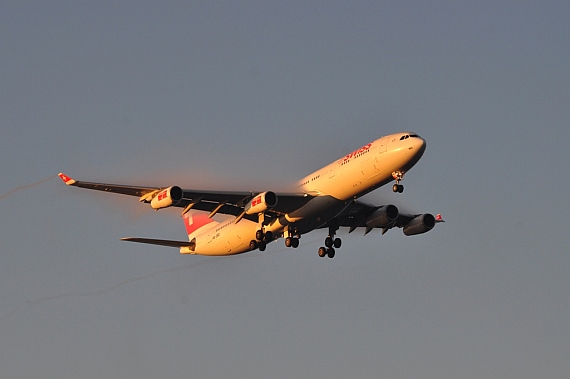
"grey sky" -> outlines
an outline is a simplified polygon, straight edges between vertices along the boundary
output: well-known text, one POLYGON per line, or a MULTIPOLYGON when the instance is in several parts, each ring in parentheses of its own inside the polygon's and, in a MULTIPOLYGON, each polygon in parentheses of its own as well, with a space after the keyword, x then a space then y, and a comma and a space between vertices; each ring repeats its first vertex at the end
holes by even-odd
POLYGON ((567 229, 570 96, 570 3, 563 1, 424 2, 420 1, 328 2, 7 2, 0 6, 0 258, 0 376, 8 378, 190 378, 561 378, 570 375, 570 261, 567 229), (397 229, 382 235, 342 232, 343 245, 334 259, 320 259, 316 252, 327 232, 317 231, 302 237, 300 249, 285 249, 282 239, 264 251, 222 258, 180 256, 176 249, 122 243, 119 238, 127 236, 174 239, 185 237, 178 209, 155 212, 133 199, 65 187, 55 176, 60 171, 82 180, 218 189, 283 190, 290 183, 382 135, 404 130, 415 131, 427 140, 426 154, 404 180, 406 191, 400 196, 383 187, 367 197, 367 202, 394 203, 409 211, 442 213, 447 222, 424 236, 406 237, 397 229), (52 176, 52 180, 2 195, 52 176))

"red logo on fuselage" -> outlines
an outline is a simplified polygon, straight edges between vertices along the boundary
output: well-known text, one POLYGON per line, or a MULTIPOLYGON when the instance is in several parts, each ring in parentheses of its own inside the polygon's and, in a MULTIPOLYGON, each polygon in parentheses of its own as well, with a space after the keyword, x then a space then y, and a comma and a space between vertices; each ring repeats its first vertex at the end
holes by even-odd
POLYGON ((372 143, 370 143, 353 152, 349 154, 344 157, 344 161, 346 161, 363 153, 369 150, 372 145, 372 143))

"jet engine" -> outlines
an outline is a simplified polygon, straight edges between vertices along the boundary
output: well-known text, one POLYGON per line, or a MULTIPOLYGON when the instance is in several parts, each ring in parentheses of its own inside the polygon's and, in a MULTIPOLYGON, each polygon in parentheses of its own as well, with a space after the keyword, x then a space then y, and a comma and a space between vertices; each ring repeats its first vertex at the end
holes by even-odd
POLYGON ((396 206, 389 204, 391 205, 385 205, 379 208, 367 218, 366 223, 367 227, 371 228, 378 227, 385 227, 387 226, 398 218, 399 212, 398 208, 396 206))
POLYGON ((403 229, 403 233, 408 236, 420 234, 430 231, 435 225, 436 221, 432 214, 427 213, 423 214, 417 216, 408 223, 403 229))
POLYGON ((165 189, 161 190, 154 196, 150 202, 151 207, 156 210, 168 207, 172 205, 176 205, 182 200, 183 196, 183 192, 181 188, 177 186, 172 186, 165 189))
POLYGON ((275 192, 267 191, 262 193, 255 196, 244 208, 245 214, 251 215, 258 214, 272 208, 277 205, 278 198, 275 192))

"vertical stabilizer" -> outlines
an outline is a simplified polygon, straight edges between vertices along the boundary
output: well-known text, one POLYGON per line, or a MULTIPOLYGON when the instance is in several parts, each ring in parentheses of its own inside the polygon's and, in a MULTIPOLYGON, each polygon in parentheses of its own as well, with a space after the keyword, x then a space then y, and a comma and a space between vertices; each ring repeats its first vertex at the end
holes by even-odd
POLYGON ((183 215, 185 225, 189 240, 191 240, 199 234, 203 233, 219 224, 219 223, 212 219, 208 217, 208 213, 200 211, 192 210, 183 215))

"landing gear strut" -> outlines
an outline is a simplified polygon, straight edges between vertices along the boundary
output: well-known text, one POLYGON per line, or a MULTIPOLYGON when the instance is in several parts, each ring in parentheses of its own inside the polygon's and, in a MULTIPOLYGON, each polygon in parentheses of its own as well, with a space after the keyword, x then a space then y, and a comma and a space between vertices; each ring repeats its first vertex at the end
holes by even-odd
POLYGON ((396 184, 393 185, 393 192, 402 193, 404 190, 404 186, 398 183, 402 180, 404 176, 404 172, 403 172, 399 170, 392 173, 392 177, 396 180, 396 184))

